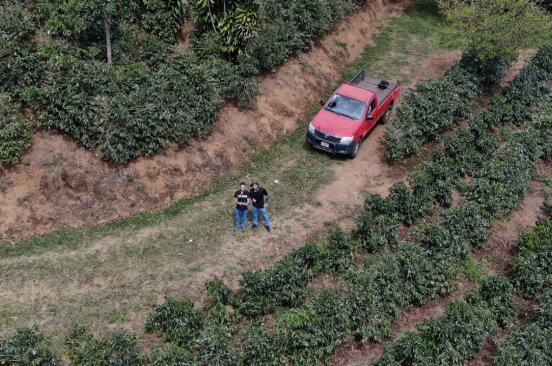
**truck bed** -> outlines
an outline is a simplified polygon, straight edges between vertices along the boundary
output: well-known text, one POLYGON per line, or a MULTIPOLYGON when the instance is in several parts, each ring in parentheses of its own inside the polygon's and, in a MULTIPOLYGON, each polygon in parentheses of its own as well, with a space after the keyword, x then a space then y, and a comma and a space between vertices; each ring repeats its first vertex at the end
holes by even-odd
POLYGON ((352 79, 350 83, 356 86, 373 92, 377 95, 379 103, 382 104, 399 84, 399 82, 395 83, 388 82, 388 84, 384 87, 380 87, 380 83, 385 82, 384 80, 368 76, 368 77, 365 76, 364 71, 360 71, 355 78, 352 79))

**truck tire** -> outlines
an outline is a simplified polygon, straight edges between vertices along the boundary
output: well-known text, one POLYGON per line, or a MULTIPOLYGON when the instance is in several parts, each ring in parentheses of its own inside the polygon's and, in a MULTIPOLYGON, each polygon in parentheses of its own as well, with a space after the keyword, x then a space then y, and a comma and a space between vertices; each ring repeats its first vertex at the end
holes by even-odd
POLYGON ((393 108, 393 104, 390 104, 386 111, 382 117, 380 121, 381 124, 385 124, 389 119, 391 115, 393 108))
POLYGON ((351 153, 350 153, 349 157, 350 159, 354 159, 358 154, 360 147, 362 139, 361 141, 360 137, 355 143, 354 141, 354 146, 351 153))

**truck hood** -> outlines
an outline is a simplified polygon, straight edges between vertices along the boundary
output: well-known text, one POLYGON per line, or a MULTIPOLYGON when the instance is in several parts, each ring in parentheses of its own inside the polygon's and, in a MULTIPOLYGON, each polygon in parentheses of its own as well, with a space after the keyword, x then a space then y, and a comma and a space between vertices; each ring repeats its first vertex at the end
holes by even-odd
POLYGON ((317 129, 336 136, 340 136, 344 137, 355 136, 356 132, 361 126, 361 121, 357 121, 331 112, 326 110, 327 109, 322 109, 315 117, 311 122, 313 126, 317 129))

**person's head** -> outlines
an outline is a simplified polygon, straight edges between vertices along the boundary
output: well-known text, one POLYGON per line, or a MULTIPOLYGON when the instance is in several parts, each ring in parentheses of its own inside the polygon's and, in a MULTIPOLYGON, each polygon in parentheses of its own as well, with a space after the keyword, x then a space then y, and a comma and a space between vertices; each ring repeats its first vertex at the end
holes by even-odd
POLYGON ((243 191, 245 190, 246 186, 245 182, 241 182, 240 185, 240 190, 243 191))
POLYGON ((259 183, 257 179, 256 179, 252 181, 251 186, 254 190, 258 189, 259 185, 259 183))

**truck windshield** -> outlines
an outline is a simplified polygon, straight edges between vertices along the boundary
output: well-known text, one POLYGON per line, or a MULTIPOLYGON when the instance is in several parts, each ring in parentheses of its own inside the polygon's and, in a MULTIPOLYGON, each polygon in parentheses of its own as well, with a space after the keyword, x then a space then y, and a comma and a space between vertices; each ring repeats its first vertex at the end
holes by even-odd
POLYGON ((327 110, 340 115, 356 120, 361 120, 362 118, 365 107, 366 106, 364 102, 338 94, 334 94, 330 101, 325 108, 327 110))

